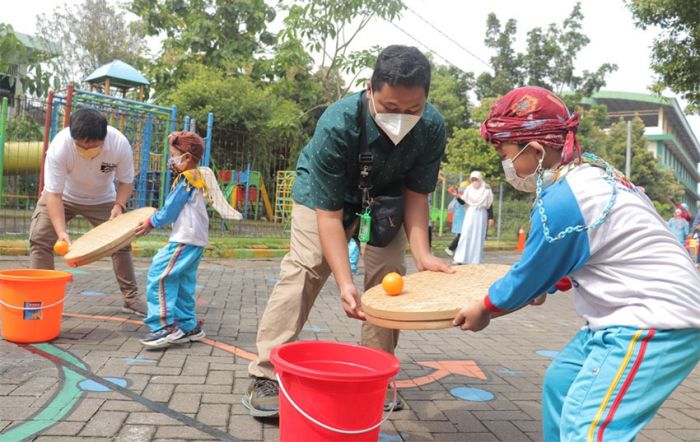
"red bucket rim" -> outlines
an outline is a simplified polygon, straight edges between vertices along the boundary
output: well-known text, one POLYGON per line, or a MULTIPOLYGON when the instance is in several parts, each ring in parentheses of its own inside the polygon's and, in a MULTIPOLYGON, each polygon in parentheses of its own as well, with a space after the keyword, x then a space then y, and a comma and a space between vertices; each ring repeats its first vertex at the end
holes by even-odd
POLYGON ((6 270, 0 270, 0 280, 17 281, 60 281, 58 280, 72 281, 73 276, 70 272, 42 269, 10 269, 6 270))
MULTIPOLYGON (((345 381, 368 380, 388 379, 398 374, 400 367, 400 363, 395 356, 383 351, 359 345, 335 342, 331 341, 296 341, 298 342, 287 343, 273 349, 270 356, 271 361, 277 370, 311 378, 323 380, 345 381), (363 374, 355 374, 351 375, 307 368, 288 361, 281 356, 280 352, 292 351, 298 347, 305 347, 319 345, 319 344, 343 347, 347 350, 359 351, 385 359, 387 363, 385 368, 363 374)), ((358 364, 363 363, 358 360, 358 364)))

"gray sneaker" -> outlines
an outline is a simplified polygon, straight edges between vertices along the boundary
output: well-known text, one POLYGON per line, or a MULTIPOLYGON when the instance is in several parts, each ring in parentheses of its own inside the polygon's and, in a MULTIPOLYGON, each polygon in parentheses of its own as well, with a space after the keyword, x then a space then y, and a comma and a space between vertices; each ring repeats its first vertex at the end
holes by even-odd
POLYGON ((454 251, 452 250, 448 247, 449 248, 445 248, 444 250, 447 255, 451 257, 454 256, 454 251))
POLYGON ((247 408, 252 416, 257 417, 278 417, 279 413, 279 392, 277 382, 266 378, 254 378, 250 385, 246 394, 241 401, 243 405, 247 408))
POLYGON ((137 299, 125 299, 122 309, 122 312, 135 315, 142 317, 145 317, 147 312, 147 307, 145 302, 140 299, 136 298, 137 299))
POLYGON ((186 344, 186 343, 199 341, 206 337, 205 333, 202 329, 202 322, 200 319, 194 329, 190 330, 189 332, 185 332, 183 336, 172 342, 178 344, 186 344))

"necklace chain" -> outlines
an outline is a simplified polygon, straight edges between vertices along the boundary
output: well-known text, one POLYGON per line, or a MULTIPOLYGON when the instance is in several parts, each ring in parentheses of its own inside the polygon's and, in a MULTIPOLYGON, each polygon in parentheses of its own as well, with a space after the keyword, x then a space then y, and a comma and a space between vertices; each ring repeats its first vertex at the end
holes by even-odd
POLYGON ((548 218, 545 212, 543 201, 541 197, 543 183, 542 174, 538 172, 535 204, 540 215, 545 239, 549 244, 562 239, 568 235, 575 232, 581 232, 595 229, 601 226, 606 220, 612 210, 616 200, 617 192, 615 178, 615 171, 609 163, 601 158, 591 153, 584 153, 582 156, 586 162, 606 167, 605 168, 606 173, 605 180, 611 185, 611 194, 606 206, 600 216, 597 220, 588 225, 581 224, 567 227, 552 237, 547 222, 548 218))

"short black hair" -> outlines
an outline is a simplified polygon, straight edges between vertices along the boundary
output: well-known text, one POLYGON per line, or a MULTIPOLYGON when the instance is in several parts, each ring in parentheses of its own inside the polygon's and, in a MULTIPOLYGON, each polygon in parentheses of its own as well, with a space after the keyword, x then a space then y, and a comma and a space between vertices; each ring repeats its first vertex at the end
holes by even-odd
POLYGON ((420 86, 424 87, 426 97, 428 96, 431 79, 431 67, 427 57, 414 47, 399 45, 392 45, 387 47, 378 55, 371 80, 372 90, 375 91, 380 90, 385 83, 394 86, 398 85, 406 87, 411 87, 420 86))
POLYGON ((83 140, 88 141, 105 140, 107 133, 107 120, 99 111, 89 108, 80 109, 72 113, 70 117, 70 131, 71 137, 75 140, 83 140))

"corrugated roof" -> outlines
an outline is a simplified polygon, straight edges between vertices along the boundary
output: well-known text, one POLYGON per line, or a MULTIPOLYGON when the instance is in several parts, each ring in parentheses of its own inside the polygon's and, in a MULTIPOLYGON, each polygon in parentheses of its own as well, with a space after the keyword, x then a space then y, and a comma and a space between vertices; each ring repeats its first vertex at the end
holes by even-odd
POLYGON ((142 85, 148 85, 149 81, 136 69, 130 65, 120 60, 115 60, 98 68, 83 81, 90 83, 100 83, 109 78, 112 86, 130 87, 142 85))

